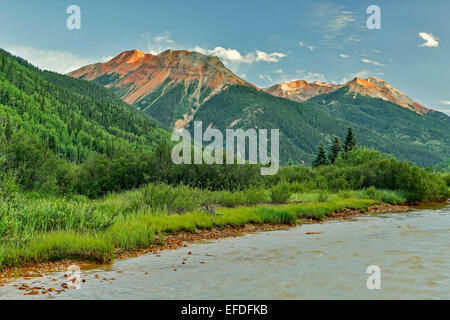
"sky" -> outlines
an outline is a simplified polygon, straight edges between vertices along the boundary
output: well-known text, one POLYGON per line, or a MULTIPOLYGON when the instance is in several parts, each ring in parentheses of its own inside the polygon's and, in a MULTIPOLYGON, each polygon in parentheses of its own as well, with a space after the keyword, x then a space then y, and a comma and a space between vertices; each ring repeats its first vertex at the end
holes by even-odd
POLYGON ((217 56, 236 74, 259 87, 266 87, 280 82, 300 79, 333 83, 343 83, 357 77, 363 78, 374 76, 384 80, 423 105, 450 114, 450 1, 446 0, 377 0, 329 1, 315 0, 253 1, 175 0, 167 1, 145 0, 69 0, 1 0, 0 8, 0 47, 26 59, 41 68, 66 73, 84 65, 100 61, 107 61, 123 51, 137 49, 156 54, 168 49, 186 49, 217 56), (369 29, 366 22, 373 12, 366 13, 370 4, 380 7, 381 29, 369 29), (71 4, 80 7, 80 29, 69 29, 66 23, 71 14, 66 11, 71 4))

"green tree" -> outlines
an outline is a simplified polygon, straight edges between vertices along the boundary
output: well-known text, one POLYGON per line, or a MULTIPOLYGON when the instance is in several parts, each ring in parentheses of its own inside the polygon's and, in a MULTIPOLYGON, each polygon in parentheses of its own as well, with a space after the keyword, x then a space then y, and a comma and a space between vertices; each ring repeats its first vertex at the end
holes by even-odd
POLYGON ((346 139, 344 145, 344 151, 347 152, 348 152, 352 150, 356 147, 356 140, 355 136, 351 127, 349 127, 347 133, 346 139))
POLYGON ((13 133, 11 122, 9 114, 6 119, 5 133, 5 137, 7 142, 11 140, 13 133))
POLYGON ((321 144, 318 149, 317 156, 316 154, 316 158, 313 162, 313 166, 314 168, 317 167, 324 165, 328 165, 329 164, 325 149, 323 145, 324 144, 321 144))
POLYGON ((339 154, 342 150, 341 144, 339 139, 336 137, 335 137, 334 141, 330 148, 330 150, 329 159, 331 164, 334 164, 339 154))

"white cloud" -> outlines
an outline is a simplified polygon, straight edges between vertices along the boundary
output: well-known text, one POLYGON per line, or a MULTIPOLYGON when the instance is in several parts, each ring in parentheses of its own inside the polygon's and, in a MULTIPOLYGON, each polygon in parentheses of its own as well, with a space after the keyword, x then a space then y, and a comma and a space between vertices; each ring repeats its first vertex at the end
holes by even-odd
POLYGON ((360 33, 364 31, 366 25, 361 22, 368 18, 361 13, 363 12, 349 10, 346 6, 328 1, 314 1, 313 9, 309 25, 313 26, 314 31, 321 34, 320 44, 327 47, 342 50, 344 49, 346 43, 360 42, 360 33))
POLYGON ((102 63, 112 59, 112 56, 97 58, 90 58, 74 54, 70 52, 57 50, 43 50, 31 47, 18 47, 8 47, 4 49, 17 56, 24 58, 32 64, 44 70, 48 70, 64 74, 77 69, 83 66, 101 61, 102 63))
POLYGON ((450 105, 450 100, 444 100, 443 99, 442 104, 449 105, 450 105))
POLYGON ((318 48, 315 46, 309 45, 302 41, 299 41, 299 46, 301 47, 305 47, 306 45, 306 49, 307 48, 311 51, 313 51, 318 48))
POLYGON ((232 64, 247 63, 251 63, 255 60, 248 56, 243 56, 238 50, 232 49, 227 49, 219 46, 211 50, 209 49, 202 48, 198 46, 196 46, 193 50, 203 54, 213 55, 218 57, 225 62, 227 62, 232 64))
POLYGON ((420 32, 418 35, 424 40, 427 41, 424 43, 419 45, 419 47, 438 47, 439 45, 438 38, 432 35, 434 34, 424 32, 420 32))
POLYGON ((344 29, 351 24, 356 21, 353 11, 345 10, 343 7, 334 5, 330 3, 326 4, 319 6, 317 16, 321 19, 320 25, 322 25, 325 33, 325 38, 332 39, 342 34, 344 29))
POLYGON ((351 41, 355 42, 359 42, 361 41, 359 37, 359 35, 354 34, 347 36, 345 39, 346 42, 351 42, 351 41))
POLYGON ((378 66, 387 66, 383 64, 376 61, 364 58, 360 60, 364 63, 372 64, 378 66))
POLYGON ((283 69, 277 69, 273 71, 273 73, 282 74, 283 73, 283 69))
POLYGON ((308 82, 314 82, 318 81, 323 82, 328 82, 325 75, 320 73, 308 72, 310 71, 304 70, 296 70, 298 78, 302 80, 304 80, 308 82))
POLYGON ((364 79, 374 74, 368 70, 361 70, 361 71, 354 73, 351 74, 341 79, 340 83, 347 83, 347 82, 352 80, 355 78, 360 78, 364 79))
POLYGON ((346 54, 341 53, 340 56, 340 57, 345 59, 350 57, 346 54))
POLYGON ((184 49, 188 49, 192 51, 196 51, 203 54, 218 56, 226 65, 236 68, 241 64, 251 64, 255 62, 261 62, 274 63, 279 62, 282 58, 286 57, 286 54, 278 52, 269 53, 259 50, 257 50, 243 54, 235 49, 217 46, 213 49, 209 49, 198 46, 191 48, 181 45, 172 39, 170 32, 166 31, 152 38, 149 33, 141 36, 142 47, 146 48, 146 51, 155 55, 169 49, 177 50, 184 49))
POLYGON ((148 33, 141 35, 141 42, 143 42, 142 46, 146 52, 156 55, 160 53, 169 49, 181 49, 181 46, 177 44, 173 39, 172 41, 170 32, 166 31, 153 37, 148 33))
POLYGON ((265 80, 270 82, 271 83, 273 82, 272 78, 268 75, 264 75, 260 74, 258 76, 261 80, 265 80))
POLYGON ((286 57, 286 54, 280 53, 279 52, 267 53, 262 51, 256 50, 256 61, 273 62, 277 62, 282 58, 286 57))
POLYGON ((240 64, 244 63, 247 64, 251 64, 255 62, 260 62, 275 63, 286 56, 286 54, 278 52, 267 53, 263 51, 257 50, 245 54, 241 54, 238 50, 229 48, 224 48, 219 46, 212 49, 207 49, 197 46, 191 50, 204 54, 213 55, 218 57, 226 64, 236 67, 240 64))

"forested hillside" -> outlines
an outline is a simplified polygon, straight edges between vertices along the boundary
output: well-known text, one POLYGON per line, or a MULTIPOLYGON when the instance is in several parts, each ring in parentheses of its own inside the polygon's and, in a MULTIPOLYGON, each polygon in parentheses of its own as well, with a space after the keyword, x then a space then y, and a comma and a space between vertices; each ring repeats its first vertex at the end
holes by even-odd
POLYGON ((143 178, 144 172, 139 172, 140 178, 130 178, 131 171, 139 171, 136 163, 147 154, 151 153, 160 142, 168 139, 169 133, 161 128, 157 122, 146 115, 142 114, 116 97, 108 90, 96 84, 37 69, 22 59, 15 57, 4 51, 0 51, 0 164, 2 175, 13 174, 26 189, 45 189, 49 192, 79 190, 96 186, 88 175, 101 176, 106 168, 111 169, 111 163, 116 163, 117 167, 115 171, 117 181, 109 181, 111 190, 139 185, 143 178), (134 166, 127 167, 125 161, 134 166))
POLYGON ((420 165, 431 165, 446 159, 450 156, 450 118, 443 113, 432 110, 422 115, 387 101, 359 95, 348 94, 348 88, 343 88, 334 92, 316 97, 305 102, 314 108, 325 112, 334 117, 342 119, 352 126, 363 126, 384 137, 384 146, 368 145, 395 155, 401 159, 408 159, 420 165), (403 144, 399 150, 396 141, 403 144))
POLYGON ((168 50, 156 56, 138 50, 124 51, 108 62, 88 65, 70 73, 70 76, 98 83, 108 88, 124 101, 156 119, 168 129, 190 127, 194 121, 203 121, 204 130, 211 124, 217 129, 238 128, 280 129, 280 160, 282 164, 295 163, 311 164, 319 141, 331 144, 335 136, 342 138, 341 134, 349 127, 353 127, 361 145, 375 148, 394 155, 402 160, 408 160, 423 166, 434 165, 449 157, 450 143, 449 117, 443 114, 424 107, 387 83, 374 77, 363 79, 356 78, 343 85, 333 85, 319 82, 309 83, 302 81, 284 83, 264 91, 241 79, 224 66, 219 58, 185 50, 168 50), (295 100, 290 102, 280 96, 295 100))
MULTIPOLYGON (((223 129, 230 127, 247 129, 251 128, 280 129, 280 163, 311 163, 318 145, 323 141, 332 144, 333 135, 343 139, 342 135, 348 127, 353 127, 361 145, 375 148, 386 153, 392 154, 402 160, 409 160, 421 165, 435 164, 445 158, 445 153, 450 151, 449 130, 445 120, 436 120, 440 113, 433 113, 423 117, 405 109, 377 99, 361 97, 361 100, 356 100, 358 104, 348 105, 351 109, 346 117, 345 106, 328 107, 317 97, 304 103, 296 102, 282 98, 275 97, 250 87, 238 86, 234 86, 214 96, 201 106, 195 115, 193 121, 203 121, 204 129, 211 124, 216 128, 223 129), (372 110, 374 115, 357 118, 356 114, 367 112, 363 110, 372 110), (330 112, 329 108, 334 108, 337 112, 330 112)), ((336 95, 340 91, 329 94, 336 95)))
POLYGON ((87 159, 93 152, 104 153, 111 156, 116 148, 134 146, 145 149, 151 149, 159 136, 163 133, 156 121, 138 112, 101 86, 47 71, 43 72, 35 68, 22 59, 14 57, 1 50, 0 55, 0 102, 2 106, 2 119, 9 119, 10 125, 16 133, 25 132, 31 134, 45 142, 59 155, 71 161, 81 162, 87 159))

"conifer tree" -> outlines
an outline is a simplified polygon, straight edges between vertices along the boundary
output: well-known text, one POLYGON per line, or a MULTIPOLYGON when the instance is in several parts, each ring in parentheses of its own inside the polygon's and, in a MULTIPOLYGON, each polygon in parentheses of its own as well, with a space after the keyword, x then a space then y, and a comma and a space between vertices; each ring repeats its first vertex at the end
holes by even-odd
POLYGON ((356 147, 356 140, 355 136, 351 127, 349 127, 347 133, 346 139, 344 145, 344 151, 347 152, 351 151, 352 150, 356 147))
POLYGON ((335 163, 336 160, 339 154, 342 150, 341 144, 339 139, 336 136, 334 140, 334 141, 330 148, 330 150, 329 159, 331 164, 335 163))
POLYGON ((325 149, 323 145, 324 144, 321 144, 318 149, 317 155, 316 158, 313 162, 313 164, 312 164, 314 168, 323 165, 327 165, 329 164, 325 149))
POLYGON ((5 133, 5 137, 7 142, 11 140, 13 133, 13 131, 10 118, 9 115, 8 115, 6 119, 5 133))

